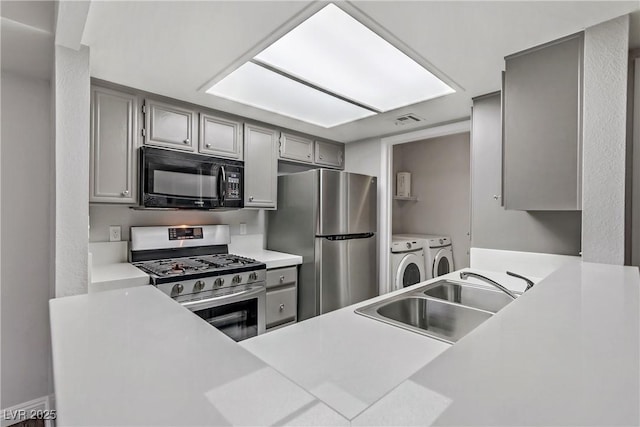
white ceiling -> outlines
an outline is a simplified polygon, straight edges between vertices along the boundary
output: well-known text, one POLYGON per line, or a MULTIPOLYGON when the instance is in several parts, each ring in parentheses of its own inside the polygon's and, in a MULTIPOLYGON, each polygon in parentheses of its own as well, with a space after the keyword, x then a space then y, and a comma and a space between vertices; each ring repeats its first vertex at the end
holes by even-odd
POLYGON ((206 94, 207 85, 221 78, 319 9, 326 3, 295 1, 148 1, 94 1, 91 5, 82 43, 90 46, 92 76, 315 135, 346 142, 377 136, 413 130, 430 125, 468 117, 472 97, 499 90, 504 56, 584 29, 595 24, 634 11, 632 43, 640 45, 638 26, 640 5, 639 1, 585 1, 575 2, 553 1, 369 1, 337 2, 340 6, 423 64, 431 64, 437 72, 456 85, 457 93, 329 129, 323 128, 206 94), (426 120, 418 124, 399 127, 394 124, 395 117, 411 112, 426 120))

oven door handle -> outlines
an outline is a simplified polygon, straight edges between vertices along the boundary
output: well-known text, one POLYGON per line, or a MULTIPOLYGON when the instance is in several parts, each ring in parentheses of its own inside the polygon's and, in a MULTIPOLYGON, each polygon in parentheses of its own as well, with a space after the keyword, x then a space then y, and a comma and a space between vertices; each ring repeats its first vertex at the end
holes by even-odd
POLYGON ((261 294, 266 294, 266 288, 263 286, 255 286, 250 289, 232 294, 200 300, 184 302, 180 304, 192 311, 219 306, 224 304, 236 302, 252 298, 261 294))

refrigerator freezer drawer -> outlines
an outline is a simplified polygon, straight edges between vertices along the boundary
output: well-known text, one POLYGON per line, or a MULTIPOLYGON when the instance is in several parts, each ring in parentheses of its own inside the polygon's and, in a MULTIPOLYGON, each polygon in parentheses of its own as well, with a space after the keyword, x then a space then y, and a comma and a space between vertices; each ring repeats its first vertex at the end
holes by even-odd
POLYGON ((317 248, 316 257, 318 288, 319 314, 323 314, 379 295, 378 289, 376 253, 377 241, 376 236, 372 234, 372 237, 342 240, 330 240, 326 238, 317 238, 317 248))

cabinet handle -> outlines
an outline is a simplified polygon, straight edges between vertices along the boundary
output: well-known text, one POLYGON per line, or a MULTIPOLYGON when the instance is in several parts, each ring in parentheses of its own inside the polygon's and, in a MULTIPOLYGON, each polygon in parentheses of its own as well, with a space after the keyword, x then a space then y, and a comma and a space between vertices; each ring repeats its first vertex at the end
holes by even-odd
POLYGON ((285 276, 283 275, 281 276, 280 277, 280 283, 283 283, 285 279, 285 276))
POLYGON ((284 304, 280 304, 279 309, 280 312, 284 311, 285 306, 284 304))
POLYGON ((496 200, 500 199, 501 196, 499 195, 493 195, 493 199, 496 200))
POLYGON ((189 140, 188 138, 183 141, 184 144, 189 144, 190 142, 190 138, 189 140))
POLYGON ((129 196, 129 190, 125 190, 124 191, 123 190, 121 194, 124 198, 125 197, 129 196))
POLYGON ((212 146, 210 145, 212 144, 208 143, 204 145, 207 147, 205 148, 209 148, 212 146))
POLYGON ((311 154, 307 154, 307 158, 311 158, 311 154))
POLYGON ((254 197, 253 196, 249 196, 249 201, 253 201, 254 199, 254 197))

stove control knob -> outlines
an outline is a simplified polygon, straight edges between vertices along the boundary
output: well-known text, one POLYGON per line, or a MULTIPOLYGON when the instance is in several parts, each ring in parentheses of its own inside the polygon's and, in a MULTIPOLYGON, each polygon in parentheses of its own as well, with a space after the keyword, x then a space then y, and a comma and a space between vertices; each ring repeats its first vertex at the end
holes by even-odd
POLYGON ((194 292, 197 292, 202 291, 205 285, 204 281, 200 280, 199 280, 197 281, 196 281, 193 288, 194 292))
POLYGON ((218 287, 222 287, 224 283, 224 279, 222 278, 217 278, 214 283, 214 286, 218 287))
POLYGON ((232 280, 233 283, 236 284, 241 283, 242 281, 242 277, 239 275, 235 275, 232 280))
POLYGON ((172 289, 172 295, 177 295, 183 292, 183 285, 179 283, 175 285, 174 285, 172 289))
POLYGON ((258 280, 257 279, 257 273, 255 272, 251 272, 249 276, 249 280, 254 281, 258 280))
POLYGON ((406 246, 408 249, 411 249, 411 244, 412 243, 408 242, 407 241, 406 246))

